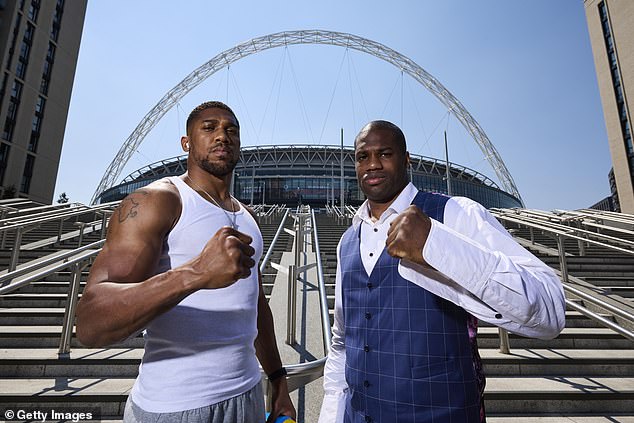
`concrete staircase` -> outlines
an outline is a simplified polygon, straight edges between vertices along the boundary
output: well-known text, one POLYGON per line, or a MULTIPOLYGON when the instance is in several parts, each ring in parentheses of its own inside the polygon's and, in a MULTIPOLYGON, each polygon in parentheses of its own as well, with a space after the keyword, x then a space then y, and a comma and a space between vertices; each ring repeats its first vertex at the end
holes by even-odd
MULTIPOLYGON (((572 309, 567 311, 567 325, 561 336, 549 341, 533 340, 511 335, 511 355, 498 353, 499 342, 496 328, 482 323, 479 330, 479 344, 487 375, 486 403, 490 422, 634 421, 634 343, 598 325, 572 309)), ((50 407, 98 411, 102 418, 116 420, 121 418, 124 404, 137 372, 142 353, 143 341, 141 337, 135 337, 111 348, 97 349, 84 348, 73 338, 70 356, 58 356, 61 326, 68 289, 69 273, 64 271, 0 297, 0 407, 50 407)), ((625 307, 629 307, 628 295, 614 290, 618 287, 630 288, 633 284, 634 263, 626 256, 616 256, 599 249, 586 251, 585 259, 575 255, 575 242, 565 247, 570 252, 569 273, 582 278, 625 307)), ((327 290, 331 310, 334 302, 334 285, 336 266, 336 245, 350 221, 339 221, 324 214, 317 214, 316 218, 327 290)), ((77 247, 77 237, 60 243, 21 253, 21 260, 32 260, 59 249, 77 247)), ((547 252, 557 248, 549 238, 535 238, 537 242, 531 250, 554 267, 558 267, 557 258, 547 252)), ((261 222, 266 249, 274 235, 280 220, 282 215, 261 222)), ((56 235, 58 228, 41 228, 29 232, 23 243, 30 243, 56 235)), ((282 232, 272 262, 279 262, 283 252, 291 251, 292 237, 282 232)), ((263 283, 269 295, 277 272, 268 265, 263 274, 263 283)), ((0 251, 0 269, 7 267, 10 250, 6 248, 0 251)), ((514 236, 529 237, 514 229, 514 236)), ((285 226, 290 228, 293 221, 289 218, 285 226)), ((71 224, 64 231, 77 230, 71 224)), ((87 237, 84 244, 95 238, 87 237)))
MULTIPOLYGON (((143 339, 140 335, 112 347, 95 349, 82 347, 73 335, 70 355, 58 355, 62 324, 69 288, 70 272, 63 270, 8 294, 0 295, 0 409, 34 408, 92 412, 94 416, 109 420, 120 420, 128 394, 138 373, 138 367, 143 354, 143 339)), ((283 214, 276 214, 260 221, 266 252, 282 219, 283 214)), ((41 248, 36 251, 21 255, 21 263, 66 247, 77 248, 76 239, 69 239, 64 242, 55 244, 52 249, 41 248)), ((275 277, 275 270, 267 266, 262 277, 266 296, 270 295, 275 277)), ((22 242, 35 242, 52 236, 51 228, 39 228, 30 232, 30 239, 22 242)), ((290 236, 282 232, 272 257, 273 262, 287 249, 290 236)), ((3 249, 0 253, 0 266, 6 269, 10 252, 3 249)), ((83 245, 93 241, 100 236, 96 233, 83 239, 83 245)), ((82 272, 81 285, 83 290, 88 273, 88 269, 82 272)))
MULTIPOLYGON (((481 321, 478 333, 478 341, 487 379, 485 398, 489 421, 500 422, 523 418, 527 421, 583 421, 583 416, 591 416, 597 421, 634 421, 634 343, 569 308, 566 313, 566 328, 556 339, 545 341, 510 335, 511 354, 500 354, 498 329, 481 321)), ((569 274, 582 277, 589 281, 619 281, 623 287, 634 286, 634 256, 613 254, 606 250, 589 248, 583 257, 573 256, 568 264, 569 274)), ((334 281, 336 269, 336 244, 348 224, 322 214, 317 220, 331 314, 334 306, 334 281)), ((532 248, 533 252, 558 270, 558 257, 542 253, 543 248, 532 248)), ((547 236, 538 237, 538 244, 556 252, 558 247, 547 236)), ((577 243, 570 242, 566 250, 574 254, 577 243)), ((514 236, 524 236, 530 239, 528 232, 513 231, 514 236)), ((605 290, 607 295, 618 299, 613 291, 605 290)))

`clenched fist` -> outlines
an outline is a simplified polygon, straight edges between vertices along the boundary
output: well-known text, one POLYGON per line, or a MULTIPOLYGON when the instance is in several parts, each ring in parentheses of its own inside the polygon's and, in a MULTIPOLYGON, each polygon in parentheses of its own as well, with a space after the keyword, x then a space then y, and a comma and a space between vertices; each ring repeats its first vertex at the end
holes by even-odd
POLYGON ((422 251, 431 228, 431 219, 417 207, 412 204, 402 213, 397 216, 395 220, 391 222, 387 236, 386 245, 387 251, 391 256, 416 263, 423 266, 430 267, 423 258, 422 251))
POLYGON ((220 229, 207 243, 200 255, 192 260, 191 265, 195 272, 201 276, 202 284, 201 288, 223 288, 231 285, 240 279, 249 277, 255 262, 252 257, 255 251, 251 246, 252 238, 248 235, 226 226, 220 229))

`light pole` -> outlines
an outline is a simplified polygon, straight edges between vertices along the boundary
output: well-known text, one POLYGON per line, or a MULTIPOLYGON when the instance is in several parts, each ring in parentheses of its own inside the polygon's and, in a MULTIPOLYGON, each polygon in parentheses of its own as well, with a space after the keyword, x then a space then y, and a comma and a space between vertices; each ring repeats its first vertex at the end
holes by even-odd
POLYGON ((340 196, 340 206, 343 213, 344 207, 344 193, 345 189, 344 182, 344 141, 343 128, 341 128, 341 143, 340 166, 340 187, 341 191, 340 196))
POLYGON ((335 200, 334 189, 334 163, 335 162, 331 161, 331 182, 330 186, 331 190, 331 195, 330 200, 331 198, 331 204, 333 208, 335 204, 334 198, 335 200))
POLYGON ((254 194, 255 186, 254 182, 255 172, 255 165, 256 163, 255 158, 254 158, 251 163, 252 165, 252 171, 251 190, 250 201, 250 205, 253 205, 254 201, 254 194))

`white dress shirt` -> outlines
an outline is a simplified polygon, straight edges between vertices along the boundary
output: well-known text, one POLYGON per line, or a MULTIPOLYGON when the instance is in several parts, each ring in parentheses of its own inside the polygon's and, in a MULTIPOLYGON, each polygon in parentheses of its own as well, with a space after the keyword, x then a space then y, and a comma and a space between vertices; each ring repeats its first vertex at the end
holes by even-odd
MULTIPOLYGON (((515 242, 503 226, 480 204, 464 197, 451 197, 446 204, 442 223, 432 219, 431 229, 422 251, 423 259, 436 270, 431 270, 410 262, 400 262, 397 269, 402 277, 461 307, 477 318, 524 336, 545 339, 551 339, 558 335, 565 325, 565 299, 562 285, 553 270, 515 242)), ((342 306, 341 270, 339 265, 341 242, 337 248, 338 263, 336 277, 334 321, 331 349, 324 370, 324 396, 319 423, 343 422, 348 387, 345 378, 345 327, 342 306)), ((384 248, 390 223, 411 204, 418 191, 410 182, 376 222, 371 219, 367 200, 359 209, 353 219, 353 228, 361 227, 360 253, 365 270, 370 274, 384 248)))

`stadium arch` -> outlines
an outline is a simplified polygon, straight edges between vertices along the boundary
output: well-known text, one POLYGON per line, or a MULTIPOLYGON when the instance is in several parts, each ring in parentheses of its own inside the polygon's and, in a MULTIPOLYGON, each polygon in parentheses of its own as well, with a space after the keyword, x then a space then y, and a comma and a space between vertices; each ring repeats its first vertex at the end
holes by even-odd
POLYGON ((312 44, 333 45, 352 49, 369 54, 393 65, 413 78, 438 99, 457 119, 472 137, 493 169, 505 190, 524 203, 511 175, 496 149, 482 128, 456 97, 435 78, 412 60, 398 52, 380 43, 362 37, 347 33, 322 30, 295 30, 275 33, 251 39, 220 53, 193 71, 163 96, 159 101, 145 116, 122 145, 106 170, 91 199, 93 205, 101 193, 114 185, 124 167, 147 135, 166 113, 188 93, 219 70, 243 58, 268 49, 299 44, 312 44))

